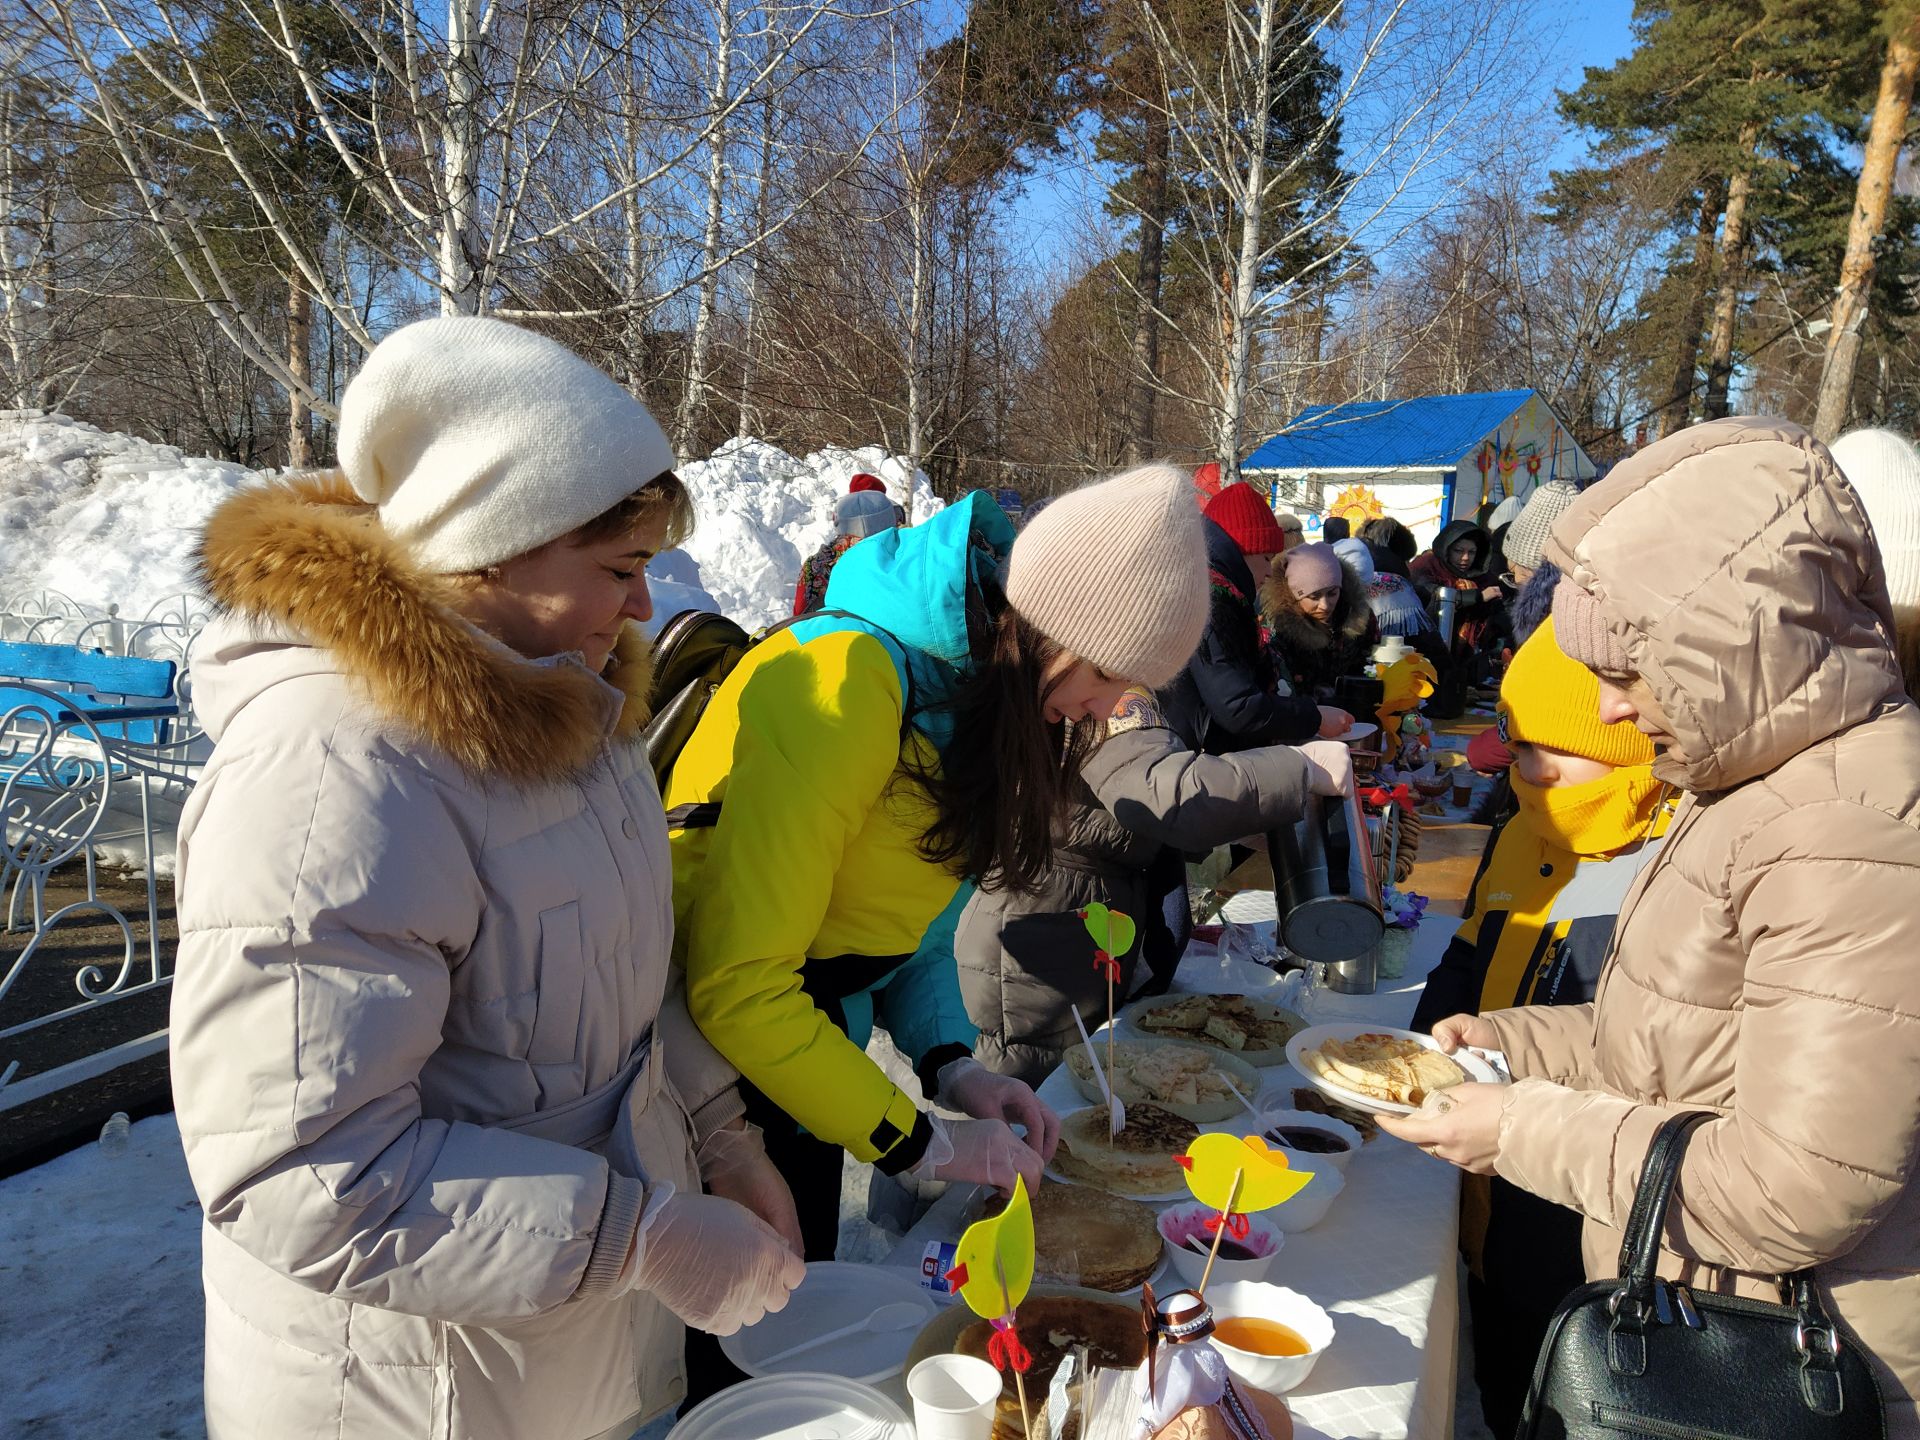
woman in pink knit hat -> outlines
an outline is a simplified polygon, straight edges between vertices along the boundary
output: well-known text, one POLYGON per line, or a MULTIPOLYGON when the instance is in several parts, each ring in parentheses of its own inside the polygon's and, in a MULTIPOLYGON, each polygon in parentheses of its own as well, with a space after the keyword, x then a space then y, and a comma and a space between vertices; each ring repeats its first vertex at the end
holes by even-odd
MULTIPOLYGON (((1059 1125, 1024 1082, 991 1073, 971 1057, 977 1033, 962 999, 950 938, 969 881, 997 890, 1030 890, 1052 867, 1056 825, 1075 788, 1092 721, 1109 716, 1128 684, 1165 684, 1197 644, 1208 608, 1204 553, 1189 479, 1170 467, 1149 465, 1059 497, 1020 534, 982 491, 910 528, 886 530, 849 549, 833 570, 825 608, 754 645, 714 695, 668 778, 665 797, 675 854, 676 931, 694 1021, 741 1073, 746 1106, 792 1190, 809 1259, 834 1258, 844 1151, 888 1174, 1036 1187, 1059 1125), (874 1027, 884 1027, 919 1077, 910 1090, 897 1085, 864 1051, 874 1027), (926 1102, 969 1118, 945 1121, 926 1102)), ((697 1114, 708 1097, 684 1096, 697 1114)))

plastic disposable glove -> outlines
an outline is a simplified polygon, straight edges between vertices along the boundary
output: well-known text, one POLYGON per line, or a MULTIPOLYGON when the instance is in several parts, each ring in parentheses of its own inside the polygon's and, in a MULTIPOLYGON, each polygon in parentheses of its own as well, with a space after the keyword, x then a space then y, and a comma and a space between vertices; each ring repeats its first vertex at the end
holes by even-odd
POLYGON ((727 1336, 784 1307, 792 1290, 805 1278, 805 1263, 783 1238, 761 1219, 733 1201, 714 1196, 673 1193, 671 1185, 656 1186, 640 1224, 630 1278, 634 1287, 647 1291, 692 1328, 727 1336))
POLYGON ((1051 1160, 1058 1141, 1061 1120, 1025 1082, 990 1071, 973 1057, 964 1057, 942 1066, 937 1075, 937 1104, 979 1119, 998 1119, 1025 1127, 1025 1142, 1044 1162, 1051 1160))
POLYGON ((1330 740, 1314 740, 1297 747, 1309 767, 1311 793, 1325 797, 1345 796, 1352 787, 1352 758, 1344 743, 1330 740))
POLYGON ((1321 724, 1317 736, 1322 739, 1336 739, 1346 734, 1353 726, 1354 721, 1350 713, 1336 707, 1322 705, 1317 707, 1321 717, 1321 724))
POLYGON ((766 1153, 761 1129, 742 1120, 714 1132, 696 1151, 700 1174, 709 1193, 737 1202, 758 1216, 784 1238, 796 1254, 804 1255, 805 1248, 790 1188, 766 1153))
POLYGON ((908 1172, 917 1179, 973 1182, 991 1184, 1003 1195, 1011 1194, 1016 1176, 1024 1178, 1029 1194, 1038 1190, 1041 1181, 1042 1164, 1040 1156, 998 1119, 978 1119, 949 1122, 936 1115, 928 1115, 934 1131, 926 1151, 908 1172))

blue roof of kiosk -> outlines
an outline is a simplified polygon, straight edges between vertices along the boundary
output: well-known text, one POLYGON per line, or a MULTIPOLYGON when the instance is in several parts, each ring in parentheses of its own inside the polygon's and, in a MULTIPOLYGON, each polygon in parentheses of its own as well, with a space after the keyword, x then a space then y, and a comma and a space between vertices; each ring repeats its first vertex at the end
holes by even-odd
POLYGON ((1452 468, 1485 437, 1509 420, 1535 392, 1514 390, 1311 407, 1300 414, 1288 432, 1269 439, 1241 463, 1244 470, 1452 468))

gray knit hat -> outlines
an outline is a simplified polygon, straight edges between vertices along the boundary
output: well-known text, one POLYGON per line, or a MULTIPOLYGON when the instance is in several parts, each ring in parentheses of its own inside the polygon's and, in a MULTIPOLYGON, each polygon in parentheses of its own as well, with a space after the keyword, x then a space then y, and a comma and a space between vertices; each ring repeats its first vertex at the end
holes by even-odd
POLYGON ((1187 473, 1166 464, 1142 466, 1058 497, 1019 534, 1009 561, 1005 593, 1013 608, 1056 644, 1112 675, 1155 688, 1170 682, 1185 666, 1199 642, 1208 617, 1209 593, 1205 537, 1187 473))
POLYGON ((1538 569, 1544 557, 1544 546, 1555 520, 1577 499, 1579 492, 1575 482, 1569 479, 1555 479, 1537 487, 1507 532, 1503 548, 1508 564, 1532 570, 1538 569))

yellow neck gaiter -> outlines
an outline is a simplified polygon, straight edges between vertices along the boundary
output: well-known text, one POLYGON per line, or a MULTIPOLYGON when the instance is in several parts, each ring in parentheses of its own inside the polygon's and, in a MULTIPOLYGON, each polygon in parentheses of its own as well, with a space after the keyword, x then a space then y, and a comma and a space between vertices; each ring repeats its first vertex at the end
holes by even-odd
POLYGON ((1544 788, 1528 783, 1515 772, 1510 777, 1514 794, 1528 825, 1548 841, 1580 856, 1603 856, 1646 839, 1665 827, 1657 813, 1664 786, 1646 765, 1618 768, 1609 775, 1580 785, 1544 788))

